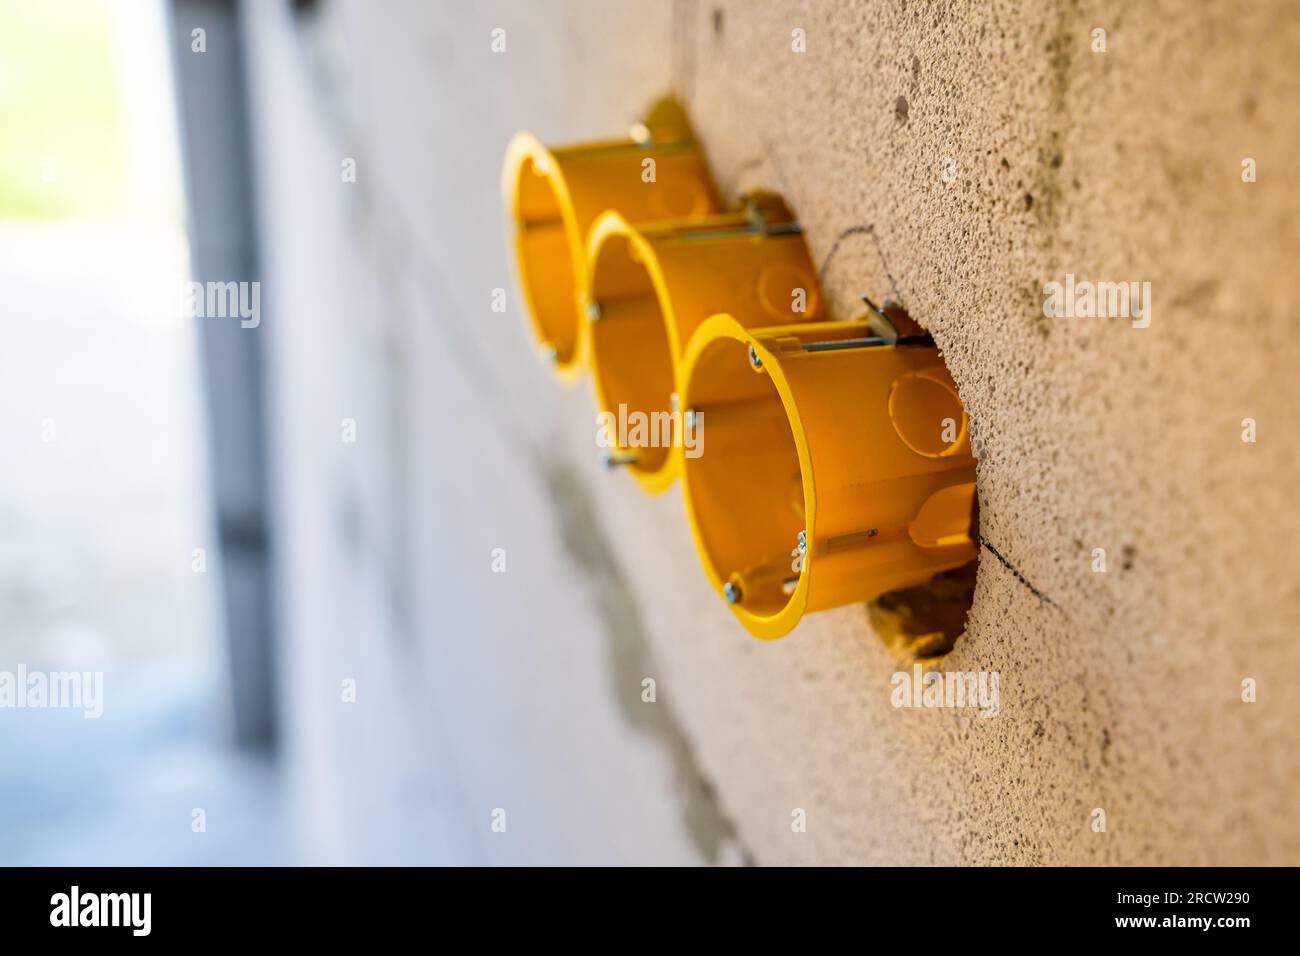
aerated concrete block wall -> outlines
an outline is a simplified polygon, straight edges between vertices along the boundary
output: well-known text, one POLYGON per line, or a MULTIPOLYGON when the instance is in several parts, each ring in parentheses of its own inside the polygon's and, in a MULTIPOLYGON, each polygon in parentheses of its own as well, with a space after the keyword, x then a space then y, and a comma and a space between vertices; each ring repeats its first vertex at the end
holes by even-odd
POLYGON ((1285 3, 738 2, 370 3, 325 0, 245 5, 264 279, 262 335, 266 335, 285 743, 297 824, 319 861, 997 864, 1297 864, 1300 566, 1296 436, 1297 298, 1300 21, 1285 3), (599 462, 589 384, 563 390, 534 355, 507 249, 499 179, 505 142, 521 128, 553 143, 618 134, 654 96, 669 89, 686 102, 726 197, 760 186, 782 191, 804 224, 837 318, 856 315, 860 293, 902 304, 940 345, 973 420, 983 546, 969 625, 941 669, 999 673, 998 713, 894 707, 892 676, 913 665, 876 635, 861 605, 813 616, 778 643, 749 639, 704 581, 676 490, 651 500, 599 462), (1068 281, 1151 283, 1144 319, 1045 316, 1045 288, 1068 281), (507 313, 491 310, 495 289, 506 289, 507 313))

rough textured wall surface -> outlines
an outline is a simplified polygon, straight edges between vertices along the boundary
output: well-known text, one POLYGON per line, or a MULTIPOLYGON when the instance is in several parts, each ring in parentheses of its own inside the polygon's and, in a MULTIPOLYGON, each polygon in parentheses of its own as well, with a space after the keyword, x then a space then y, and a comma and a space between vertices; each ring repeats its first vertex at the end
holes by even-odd
POLYGON ((324 0, 310 13, 250 3, 247 28, 257 121, 279 500, 290 751, 304 828, 323 858, 808 863, 1300 863, 1300 822, 1296 821, 1300 519, 1289 492, 1300 470, 1294 424, 1300 195, 1291 169, 1300 150, 1300 17, 1289 3, 935 3, 565 2, 427 6, 324 0), (775 644, 749 639, 708 587, 693 551, 678 490, 652 500, 598 463, 589 384, 564 392, 533 356, 508 259, 498 183, 503 146, 518 128, 555 142, 615 134, 655 95, 671 87, 685 100, 727 197, 759 185, 783 191, 802 220, 839 318, 856 314, 858 293, 901 302, 937 338, 972 417, 984 544, 969 627, 942 667, 1001 674, 999 715, 892 707, 890 675, 907 666, 874 634, 862 606, 815 615, 775 644), (1043 317, 1043 283, 1079 279, 1151 282, 1151 323, 1043 317), (339 679, 359 679, 358 706, 336 705, 339 679), (509 290, 511 315, 489 309, 496 287, 509 290), (340 419, 357 420, 357 443, 339 442, 340 419), (508 810, 508 833, 489 831, 493 809, 508 810), (640 701, 645 676, 657 679, 658 703, 640 701), (495 547, 507 549, 508 573, 490 572, 495 547), (357 159, 357 183, 339 181, 345 157, 357 159), (1258 681, 1258 702, 1242 702, 1242 679, 1258 681), (507 52, 490 52, 495 27, 506 29, 507 52), (1242 442, 1242 419, 1257 421, 1258 441, 1242 442), (1242 182, 1243 159, 1256 160, 1257 182, 1242 182), (793 809, 806 811, 807 832, 792 832, 793 809))

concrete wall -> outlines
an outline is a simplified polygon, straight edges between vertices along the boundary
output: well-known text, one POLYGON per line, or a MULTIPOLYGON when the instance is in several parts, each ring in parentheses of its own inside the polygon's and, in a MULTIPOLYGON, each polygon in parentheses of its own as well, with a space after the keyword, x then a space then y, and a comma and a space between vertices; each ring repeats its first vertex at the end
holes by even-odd
POLYGON ((541 862, 1300 863, 1296 759, 1300 537, 1292 491, 1297 250, 1300 196, 1293 187, 1300 24, 1285 4, 961 3, 522 2, 442 5, 324 0, 313 5, 249 4, 245 10, 265 285, 263 299, 282 655, 284 740, 300 830, 317 860, 541 862), (889 677, 911 664, 874 635, 862 606, 820 614, 775 644, 749 639, 705 584, 676 490, 651 501, 598 460, 588 385, 564 392, 534 357, 507 254, 498 176, 508 136, 525 127, 550 142, 616 134, 652 96, 672 87, 685 99, 727 195, 760 185, 782 190, 804 222, 838 316, 854 315, 857 294, 901 301, 942 347, 974 423, 984 548, 969 627, 943 667, 1001 673, 999 716, 892 707, 889 677), (1152 282, 1152 323, 1042 317, 1042 284, 1065 276, 1152 282), (490 311, 496 287, 508 289, 510 314, 490 311), (640 701, 642 678, 657 680, 658 703, 640 701), (492 28, 506 28, 507 53, 490 52, 492 28), (1241 442, 1242 418, 1258 420, 1258 442, 1241 442), (1258 703, 1240 701, 1245 677, 1258 680, 1258 703), (1258 182, 1242 183, 1242 158, 1257 160, 1258 182), (506 549, 507 573, 491 572, 492 549, 506 549), (507 810, 507 832, 491 832, 493 809, 507 810), (345 679, 357 681, 356 704, 339 701, 345 679), (793 29, 806 30, 807 52, 791 52, 793 29), (807 833, 792 832, 793 809, 806 810, 807 833), (1107 550, 1108 571, 1092 571, 1094 548, 1107 550), (1106 53, 1092 51, 1095 27, 1107 30, 1106 53), (1090 828, 1095 807, 1107 813, 1106 833, 1090 828), (356 159, 357 182, 340 177, 344 159, 356 159))

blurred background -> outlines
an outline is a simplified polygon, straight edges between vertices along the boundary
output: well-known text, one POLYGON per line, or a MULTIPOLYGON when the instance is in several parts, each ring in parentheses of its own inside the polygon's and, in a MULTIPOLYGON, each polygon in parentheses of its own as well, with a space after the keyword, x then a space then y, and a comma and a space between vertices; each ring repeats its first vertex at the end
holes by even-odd
POLYGON ((472 26, 460 6, 226 2, 214 0, 3 0, 0 9, 0 281, 6 344, 0 352, 0 424, 12 456, 0 472, 0 670, 103 672, 103 716, 88 720, 78 709, 5 709, 0 728, 0 864, 141 864, 700 861, 718 857, 729 832, 676 727, 627 713, 617 682, 640 694, 637 649, 610 650, 601 614, 585 600, 586 577, 608 573, 597 554, 577 578, 540 560, 563 532, 552 515, 572 476, 556 472, 530 489, 517 470, 540 473, 545 435, 527 435, 529 406, 552 388, 542 367, 520 387, 456 310, 481 314, 517 359, 533 362, 519 315, 489 312, 492 290, 512 286, 499 195, 499 158, 522 112, 477 126, 468 150, 447 135, 509 86, 461 89, 472 26), (365 84, 405 65, 393 56, 417 27, 421 56, 445 63, 440 89, 409 93, 422 118, 402 150, 378 151, 385 130, 407 126, 397 102, 380 109, 365 84), (205 316, 190 298, 189 281, 259 284, 259 316, 205 316), (458 274, 446 247, 467 248, 479 274, 458 274), (506 574, 491 572, 496 548, 505 549, 506 574), (436 203, 438 217, 417 218, 420 201, 436 203), (493 828, 507 810, 509 841, 493 828))
POLYGON ((1125 4, 588 0, 457 2, 331 0, 0 0, 0 675, 22 672, 102 674, 101 716, 76 708, 0 707, 0 864, 468 863, 1296 864, 1300 667, 1294 390, 1300 198, 1288 173, 1300 143, 1300 19, 1288 3, 1125 4), (877 634, 863 605, 812 615, 786 640, 748 639, 701 574, 676 488, 653 500, 601 463, 588 384, 562 389, 534 352, 508 253, 499 175, 507 141, 522 128, 552 144, 620 135, 651 100, 671 89, 689 108, 723 193, 778 189, 803 222, 834 319, 891 296, 936 336, 974 422, 984 551, 966 629, 943 666, 1002 674, 998 718, 892 707, 890 677, 916 661, 877 634), (1152 326, 1042 320, 1042 283, 1068 274, 1153 283, 1152 326), (206 289, 232 282, 243 313, 208 315, 206 289), (1242 443, 1243 418, 1258 421, 1259 441, 1242 443), (1096 547, 1110 552, 1110 572, 1093 573, 1096 547))
POLYGON ((36 4, 6 0, 0 7, 0 264, 5 341, 0 357, 0 422, 10 453, 0 475, 0 670, 103 672, 106 700, 102 719, 85 719, 79 710, 6 710, 0 725, 0 861, 7 863, 225 862, 286 859, 292 852, 278 825, 278 789, 265 748, 232 748, 230 681, 222 639, 222 561, 215 527, 198 327, 182 317, 191 265, 167 8, 160 2, 36 4), (189 840, 192 809, 203 808, 231 823, 222 840, 189 840))

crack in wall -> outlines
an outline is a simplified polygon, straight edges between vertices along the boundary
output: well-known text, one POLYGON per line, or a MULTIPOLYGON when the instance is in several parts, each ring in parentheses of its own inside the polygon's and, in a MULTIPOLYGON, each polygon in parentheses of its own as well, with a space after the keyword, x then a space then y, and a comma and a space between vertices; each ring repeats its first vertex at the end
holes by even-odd
MULTIPOLYGON (((728 847, 747 864, 754 864, 754 856, 741 841, 735 824, 722 807, 717 790, 697 760, 694 747, 679 715, 667 702, 642 703, 641 680, 654 675, 653 655, 634 591, 621 570, 621 563, 580 476, 569 461, 545 454, 518 424, 518 419, 501 399, 504 390, 477 338, 467 333, 460 323, 451 319, 454 309, 427 308, 425 316, 455 342, 463 364, 474 371, 464 378, 478 394, 481 407, 504 433, 512 435, 514 446, 530 451, 522 459, 541 482, 554 507, 553 511, 565 550, 575 567, 586 576, 588 588, 610 648, 610 680, 621 716, 632 729, 655 740, 668 753, 681 803, 684 823, 692 844, 708 863, 719 863, 728 847)), ((436 263, 418 249, 411 249, 410 262, 424 279, 420 284, 433 294, 425 301, 444 302, 446 298, 436 263)), ((387 232, 381 223, 375 234, 381 248, 387 248, 387 232)))
POLYGON ((610 678, 621 715, 631 728, 659 742, 671 760, 688 836, 708 863, 720 863, 729 844, 745 863, 752 866, 755 857, 740 839, 736 825, 723 808, 715 787, 700 765, 680 716, 666 699, 647 704, 641 697, 643 678, 654 676, 653 654, 634 590, 622 570, 619 558, 580 477, 567 460, 555 457, 540 460, 540 472, 545 481, 565 548, 575 568, 585 576, 592 599, 610 647, 610 678))
MULTIPOLYGON (((415 306, 455 342, 469 381, 487 414, 520 447, 530 451, 524 458, 551 498, 564 546, 574 565, 586 575, 599 620, 610 645, 610 677, 619 712, 630 728, 655 740, 669 755, 688 838, 707 863, 721 863, 726 849, 751 866, 755 858, 740 840, 735 823, 722 807, 717 790, 697 760, 694 747, 679 715, 668 702, 642 703, 641 681, 654 673, 652 648, 635 597, 582 480, 569 462, 545 457, 522 428, 503 397, 507 392, 486 355, 483 343, 450 317, 455 309, 427 307, 428 302, 447 303, 445 285, 435 258, 413 243, 399 242, 398 234, 415 235, 404 220, 402 205, 380 191, 365 190, 354 205, 365 221, 380 264, 400 254, 418 286, 431 295, 415 306)), ((329 97, 322 97, 327 126, 332 127, 341 142, 356 146, 362 139, 329 97)), ((319 88, 330 88, 319 62, 308 62, 319 88)))
MULTIPOLYGON (((621 570, 620 562, 580 476, 569 461, 546 457, 518 425, 517 418, 501 399, 505 391, 483 353, 481 343, 450 317, 455 310, 428 308, 426 317, 451 337, 463 364, 473 370, 465 379, 478 394, 480 405, 498 428, 513 436, 516 447, 530 449, 523 459, 541 481, 552 503, 566 553, 586 577, 601 626, 610 644, 610 679, 621 716, 632 729, 656 740, 670 757, 688 836, 704 860, 719 863, 730 844, 747 864, 755 862, 740 840, 734 823, 722 807, 716 789, 699 764, 690 739, 676 710, 662 700, 650 705, 641 701, 641 680, 654 674, 653 656, 634 592, 621 570)), ((420 284, 433 294, 425 301, 445 302, 446 298, 435 262, 418 249, 411 249, 410 262, 424 279, 420 284)), ((381 248, 389 248, 388 231, 379 223, 375 234, 381 248)), ((385 207, 391 216, 395 207, 385 207)))
POLYGON ((1048 604, 1064 612, 1060 605, 1034 585, 981 535, 979 539, 982 546, 987 550, 1023 585, 1038 598, 1048 604))
POLYGON ((693 96, 696 67, 697 33, 697 12, 695 0, 673 0, 670 16, 670 59, 669 74, 673 86, 680 92, 683 102, 689 102, 693 96))
POLYGON ((826 286, 826 276, 830 266, 844 241, 853 235, 867 235, 871 237, 880 259, 882 268, 889 283, 892 300, 900 305, 904 304, 900 291, 887 263, 879 237, 873 224, 850 226, 839 233, 818 272, 818 280, 824 290, 826 286))

